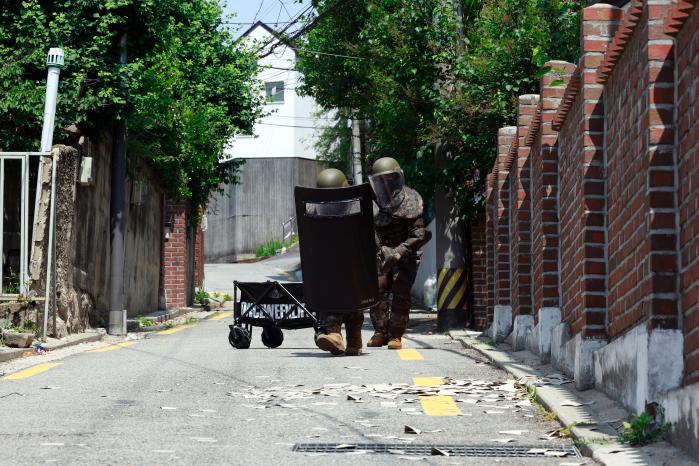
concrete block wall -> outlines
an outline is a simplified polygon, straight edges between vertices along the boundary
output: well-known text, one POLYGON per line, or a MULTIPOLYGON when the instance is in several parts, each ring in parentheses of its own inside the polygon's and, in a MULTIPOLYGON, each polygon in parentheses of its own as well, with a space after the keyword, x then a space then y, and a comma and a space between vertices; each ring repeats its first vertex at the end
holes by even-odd
POLYGON ((697 454, 699 417, 677 407, 696 403, 699 384, 699 74, 699 10, 695 1, 632 0, 621 7, 600 3, 585 8, 582 15, 580 63, 553 62, 540 84, 540 96, 527 95, 520 97, 517 128, 502 128, 498 135, 498 157, 488 178, 485 227, 487 307, 495 335, 514 328, 513 340, 541 355, 575 378, 577 387, 601 389, 637 413, 656 403, 666 407, 667 420, 685 427, 672 433, 678 444, 697 454))

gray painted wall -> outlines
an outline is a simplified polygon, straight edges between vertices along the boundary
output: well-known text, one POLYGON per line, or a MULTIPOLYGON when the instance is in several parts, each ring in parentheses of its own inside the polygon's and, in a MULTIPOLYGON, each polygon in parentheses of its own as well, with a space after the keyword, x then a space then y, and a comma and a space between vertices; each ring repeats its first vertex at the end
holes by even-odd
MULTIPOLYGON (((163 222, 163 192, 154 173, 142 164, 138 168, 130 167, 131 175, 127 180, 126 193, 125 275, 124 280, 125 306, 130 317, 158 310, 163 222)), ((74 228, 76 239, 74 270, 76 287, 87 292, 93 297, 97 315, 106 316, 109 308, 111 157, 111 134, 104 134, 90 148, 94 166, 94 184, 90 186, 77 186, 75 201, 74 228)))
POLYGON ((207 228, 204 245, 205 263, 217 263, 230 262, 254 255, 257 247, 270 240, 281 239, 282 224, 295 214, 293 192, 296 185, 315 186, 315 178, 320 168, 317 161, 299 158, 251 158, 241 167, 240 184, 224 186, 224 194, 217 194, 209 203, 207 214, 207 228))

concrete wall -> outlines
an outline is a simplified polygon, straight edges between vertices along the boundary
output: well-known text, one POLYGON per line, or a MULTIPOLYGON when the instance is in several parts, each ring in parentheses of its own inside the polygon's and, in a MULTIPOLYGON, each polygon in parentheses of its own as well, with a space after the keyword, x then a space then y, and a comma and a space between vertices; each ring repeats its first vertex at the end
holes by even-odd
POLYGON ((260 158, 247 160, 241 169, 240 184, 225 186, 223 194, 218 194, 210 200, 207 211, 207 229, 204 241, 204 254, 206 263, 221 262, 229 262, 254 255, 257 247, 270 240, 280 240, 282 236, 282 224, 295 214, 293 191, 296 185, 315 186, 315 179, 320 168, 315 160, 296 158, 260 158))
MULTIPOLYGON (((112 136, 105 131, 93 140, 83 136, 75 147, 58 146, 54 149, 60 156, 57 178, 56 236, 58 316, 57 335, 79 332, 91 325, 105 325, 109 309, 110 281, 110 216, 112 136), (79 184, 81 160, 92 158, 93 169, 91 185, 79 184)), ((126 211, 124 304, 130 316, 151 312, 159 309, 159 299, 163 210, 162 202, 163 192, 154 173, 146 167, 140 164, 130 167, 126 187, 126 211)), ((39 222, 35 225, 32 249, 32 275, 36 281, 35 291, 43 295, 48 224, 48 209, 41 208, 39 222)), ((42 202, 48 200, 50 169, 42 173, 42 202)))
MULTIPOLYGON (((144 165, 130 168, 126 188, 126 210, 124 301, 129 317, 158 310, 159 298, 158 292, 160 272, 163 213, 163 193, 155 174, 144 165)), ((111 134, 104 134, 98 140, 84 144, 81 156, 92 156, 94 169, 92 186, 76 185, 75 202, 76 243, 75 262, 76 285, 87 291, 93 296, 98 314, 105 314, 109 308, 111 160, 111 134)))

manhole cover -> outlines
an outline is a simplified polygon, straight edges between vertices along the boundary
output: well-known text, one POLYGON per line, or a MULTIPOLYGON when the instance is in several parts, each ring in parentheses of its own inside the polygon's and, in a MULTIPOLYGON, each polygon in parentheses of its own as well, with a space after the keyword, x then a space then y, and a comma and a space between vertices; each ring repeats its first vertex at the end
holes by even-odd
POLYGON ((311 453, 345 453, 355 451, 380 454, 392 454, 406 456, 426 456, 446 454, 450 456, 473 457, 582 457, 575 446, 493 446, 441 444, 427 445, 396 443, 362 443, 350 444, 328 443, 305 443, 294 445, 293 451, 311 453))

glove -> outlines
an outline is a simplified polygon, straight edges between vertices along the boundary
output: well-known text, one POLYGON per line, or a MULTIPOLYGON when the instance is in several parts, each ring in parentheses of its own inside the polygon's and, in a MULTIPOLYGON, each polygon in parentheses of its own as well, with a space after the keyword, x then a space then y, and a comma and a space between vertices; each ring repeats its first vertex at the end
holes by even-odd
POLYGON ((401 255, 398 250, 385 246, 381 246, 381 255, 382 259, 380 268, 382 272, 388 271, 391 268, 401 259, 401 255))

